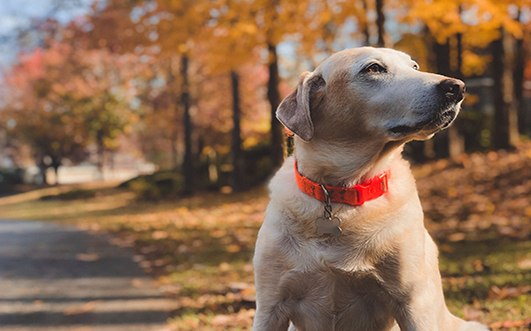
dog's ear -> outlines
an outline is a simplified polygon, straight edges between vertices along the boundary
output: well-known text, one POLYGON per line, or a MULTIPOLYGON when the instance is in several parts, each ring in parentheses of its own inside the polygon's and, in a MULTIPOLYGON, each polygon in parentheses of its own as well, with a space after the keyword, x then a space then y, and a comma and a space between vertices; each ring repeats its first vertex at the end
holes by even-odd
POLYGON ((292 132, 307 142, 313 138, 314 128, 310 111, 312 106, 319 102, 325 87, 325 81, 321 75, 308 72, 304 72, 300 77, 297 89, 284 99, 279 106, 276 112, 277 119, 292 132))

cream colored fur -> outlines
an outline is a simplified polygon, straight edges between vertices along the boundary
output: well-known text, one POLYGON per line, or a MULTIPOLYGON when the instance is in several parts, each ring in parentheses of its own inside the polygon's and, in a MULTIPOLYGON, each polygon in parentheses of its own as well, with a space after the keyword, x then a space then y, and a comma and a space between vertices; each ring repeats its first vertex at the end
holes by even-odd
MULTIPOLYGON (((337 53, 328 59, 312 73, 303 74, 299 88, 279 107, 279 112, 300 112, 279 114, 279 118, 305 139, 295 136, 296 156, 300 172, 311 180, 335 186, 356 184, 384 171, 390 171, 389 190, 384 196, 359 206, 333 203, 333 213, 342 219, 343 234, 338 237, 316 236, 315 219, 323 215, 323 204, 299 190, 294 176, 293 157, 289 157, 270 183, 271 199, 257 242, 254 260, 257 302, 257 308, 253 330, 260 331, 372 331, 396 330, 409 331, 479 331, 488 329, 476 322, 466 322, 450 314, 445 305, 438 266, 438 254, 436 246, 424 227, 422 210, 409 164, 401 158, 402 145, 409 140, 429 138, 443 126, 424 121, 430 116, 438 116, 440 95, 436 85, 447 77, 420 72, 413 69, 414 64, 406 54, 387 49, 359 48, 337 53), (405 135, 395 134, 390 128, 399 125, 414 125, 419 121, 425 123, 421 130, 405 135), (388 70, 383 74, 366 72, 365 67, 375 61, 388 70)), ((446 108, 458 111, 460 101, 446 108)))

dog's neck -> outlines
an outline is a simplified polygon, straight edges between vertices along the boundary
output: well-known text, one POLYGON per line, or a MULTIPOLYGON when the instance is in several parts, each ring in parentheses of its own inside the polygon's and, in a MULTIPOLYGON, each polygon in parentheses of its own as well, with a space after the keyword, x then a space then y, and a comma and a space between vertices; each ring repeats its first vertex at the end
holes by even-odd
POLYGON ((316 182, 332 186, 342 186, 347 187, 362 183, 388 170, 392 161, 399 156, 402 150, 403 143, 399 142, 391 143, 381 146, 376 145, 372 146, 349 146, 346 149, 345 144, 333 144, 318 140, 306 142, 295 136, 295 155, 299 172, 304 176, 316 182))

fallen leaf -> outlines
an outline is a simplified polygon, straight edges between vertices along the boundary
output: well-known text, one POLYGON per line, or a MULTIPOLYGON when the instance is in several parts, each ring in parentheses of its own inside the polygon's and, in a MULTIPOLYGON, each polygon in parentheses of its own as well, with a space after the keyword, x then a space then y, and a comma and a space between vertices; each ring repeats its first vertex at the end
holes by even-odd
POLYGON ((517 261, 518 267, 522 269, 531 269, 531 259, 529 258, 525 258, 517 261))
POLYGON ((505 287, 501 288, 494 286, 489 290, 488 299, 492 301, 497 300, 501 300, 507 298, 516 298, 523 294, 531 292, 531 285, 524 285, 526 286, 510 287, 505 287))
POLYGON ((228 251, 226 252, 234 253, 239 252, 241 249, 239 245, 231 244, 233 245, 228 245, 226 249, 228 251))
POLYGON ((459 233, 455 233, 448 236, 448 240, 454 242, 456 242, 461 241, 465 239, 466 235, 463 233, 457 232, 459 233))
POLYGON ((158 240, 168 238, 169 235, 167 231, 154 231, 152 234, 152 238, 156 240, 158 240))
POLYGON ((81 306, 74 307, 68 308, 63 311, 63 315, 67 316, 71 315, 75 315, 85 313, 93 310, 97 305, 101 303, 101 301, 91 301, 81 306))
POLYGON ((138 279, 136 279, 136 278, 132 280, 132 285, 137 288, 141 287, 143 283, 142 280, 138 279))
POLYGON ((90 254, 87 254, 81 253, 76 255, 76 259, 80 261, 91 262, 96 261, 99 259, 99 255, 94 253, 90 254))

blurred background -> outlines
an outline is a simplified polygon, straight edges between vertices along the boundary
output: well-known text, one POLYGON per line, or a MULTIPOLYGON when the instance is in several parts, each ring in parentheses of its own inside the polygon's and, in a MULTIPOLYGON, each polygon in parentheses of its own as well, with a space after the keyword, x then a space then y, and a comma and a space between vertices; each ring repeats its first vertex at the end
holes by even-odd
POLYGON ((273 114, 281 100, 295 88, 300 72, 311 70, 332 53, 357 46, 389 47, 409 53, 422 70, 464 79, 468 89, 462 112, 454 124, 431 140, 407 144, 404 154, 413 162, 428 228, 441 246, 441 269, 452 312, 470 319, 478 319, 499 330, 529 330, 531 322, 531 210, 529 196, 531 192, 531 2, 527 0, 139 0, 0 0, 0 196, 0 217, 72 222, 129 239, 143 268, 154 275, 180 305, 171 321, 174 328, 186 330, 249 329, 254 307, 251 258, 256 235, 268 199, 264 185, 294 146, 273 114))
POLYGON ((1 53, 0 164, 5 180, 13 182, 61 184, 99 179, 123 180, 158 170, 169 170, 165 177, 176 185, 174 193, 222 189, 240 191, 262 182, 282 163, 285 148, 284 129, 272 115, 282 98, 293 89, 301 72, 314 69, 329 54, 346 48, 367 45, 393 48, 410 53, 423 69, 466 80, 468 91, 462 113, 455 125, 431 142, 410 144, 406 153, 416 161, 447 157, 455 159, 465 152, 514 147, 522 137, 531 131, 531 63, 527 60, 531 14, 529 1, 341 1, 131 1, 122 0, 104 1, 4 1, 0 8, 1 53))

